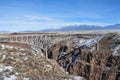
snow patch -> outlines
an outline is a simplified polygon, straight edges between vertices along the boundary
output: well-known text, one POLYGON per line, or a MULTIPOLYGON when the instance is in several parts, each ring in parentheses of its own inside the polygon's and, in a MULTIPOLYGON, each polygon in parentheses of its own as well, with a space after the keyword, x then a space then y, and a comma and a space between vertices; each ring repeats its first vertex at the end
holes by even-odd
POLYGON ((79 76, 75 76, 74 79, 75 80, 82 80, 83 78, 79 76))
POLYGON ((5 49, 5 45, 1 44, 0 45, 2 48, 2 50, 5 49))
MULTIPOLYGON (((15 48, 13 49, 19 49, 17 47, 8 45, 2 44, 0 42, 1 49, 3 50, 7 48, 11 49, 15 48)), ((24 48, 20 48, 21 52, 22 51, 26 50, 24 48)))
POLYGON ((23 78, 23 80, 29 80, 29 78, 23 78))
POLYGON ((118 45, 115 49, 113 53, 113 56, 120 56, 120 45, 118 45))
POLYGON ((9 66, 5 66, 4 69, 6 70, 7 69, 11 71, 13 70, 13 67, 9 66))
MULTIPOLYGON (((13 69, 13 67, 11 66, 5 66, 0 64, 0 72, 4 72, 2 71, 7 70, 12 71, 13 69)), ((10 75, 10 77, 6 77, 5 74, 6 73, 2 74, 5 76, 3 76, 4 80, 16 80, 17 77, 14 75, 10 75)))
POLYGON ((9 77, 4 76, 4 80, 16 80, 17 77, 14 75, 12 75, 9 77))

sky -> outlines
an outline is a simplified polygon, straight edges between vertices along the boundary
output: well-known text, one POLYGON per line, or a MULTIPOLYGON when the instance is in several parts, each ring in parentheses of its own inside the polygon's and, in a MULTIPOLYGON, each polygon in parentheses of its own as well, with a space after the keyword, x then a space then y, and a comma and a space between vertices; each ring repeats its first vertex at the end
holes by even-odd
POLYGON ((0 31, 23 31, 30 30, 34 31, 39 30, 51 28, 59 28, 72 25, 100 25, 102 26, 107 25, 116 24, 120 23, 120 0, 0 0, 0 31))

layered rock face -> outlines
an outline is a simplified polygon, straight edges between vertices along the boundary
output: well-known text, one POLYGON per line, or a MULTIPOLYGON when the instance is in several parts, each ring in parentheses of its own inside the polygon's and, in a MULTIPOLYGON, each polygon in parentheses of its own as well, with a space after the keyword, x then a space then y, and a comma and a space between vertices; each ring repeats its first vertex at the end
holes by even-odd
POLYGON ((71 75, 77 76, 81 76, 84 80, 114 80, 120 78, 119 73, 120 75, 120 68, 119 70, 120 64, 119 66, 120 61, 120 57, 119 53, 120 47, 119 49, 119 44, 116 44, 114 41, 115 37, 118 36, 118 35, 114 33, 109 33, 111 34, 108 34, 103 37, 97 42, 91 40, 92 41, 92 42, 89 41, 86 42, 85 45, 76 46, 68 47, 68 45, 66 49, 66 45, 61 46, 61 44, 57 45, 59 55, 58 53, 58 55, 57 60, 60 66, 62 66, 66 72, 67 72, 71 75), (96 43, 93 45, 91 43, 94 42, 96 43), (88 47, 88 44, 90 44, 90 45, 88 47), (69 49, 70 48, 72 49, 69 49))

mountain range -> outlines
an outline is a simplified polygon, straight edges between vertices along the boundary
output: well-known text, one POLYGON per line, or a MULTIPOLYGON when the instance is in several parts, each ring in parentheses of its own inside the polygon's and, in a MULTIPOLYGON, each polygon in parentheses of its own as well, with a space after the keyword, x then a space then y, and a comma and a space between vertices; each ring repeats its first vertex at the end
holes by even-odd
MULTIPOLYGON (((48 32, 61 31, 72 31, 85 30, 120 30, 120 24, 115 24, 113 25, 102 26, 92 25, 75 25, 62 27, 57 29, 51 28, 49 28, 41 30, 38 29, 37 31, 25 30, 27 31, 19 31, 22 32, 48 32)), ((0 31, 1 32, 9 32, 7 31, 0 31)))
POLYGON ((63 27, 58 29, 54 29, 52 28, 48 29, 40 30, 40 32, 45 32, 58 31, 71 31, 84 30, 120 30, 120 24, 116 24, 114 25, 101 26, 91 25, 76 25, 63 27))

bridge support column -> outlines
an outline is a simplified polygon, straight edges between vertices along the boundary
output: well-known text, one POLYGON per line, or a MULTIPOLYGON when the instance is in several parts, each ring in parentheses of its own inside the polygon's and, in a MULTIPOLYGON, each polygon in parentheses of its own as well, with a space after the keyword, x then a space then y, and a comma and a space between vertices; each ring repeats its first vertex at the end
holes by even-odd
POLYGON ((97 52, 99 49, 99 43, 96 43, 95 46, 97 52))
POLYGON ((45 36, 45 51, 46 59, 48 59, 48 51, 47 53, 48 49, 47 40, 47 36, 45 36))

